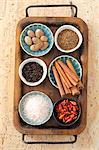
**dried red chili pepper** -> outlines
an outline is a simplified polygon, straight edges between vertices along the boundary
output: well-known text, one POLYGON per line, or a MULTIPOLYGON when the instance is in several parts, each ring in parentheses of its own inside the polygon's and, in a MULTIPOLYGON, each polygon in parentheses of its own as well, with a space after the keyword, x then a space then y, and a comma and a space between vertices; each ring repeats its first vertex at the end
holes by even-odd
POLYGON ((78 110, 79 109, 76 102, 74 101, 70 101, 67 99, 68 100, 64 100, 57 105, 56 108, 57 118, 62 121, 66 123, 67 123, 71 122, 77 118, 78 110))

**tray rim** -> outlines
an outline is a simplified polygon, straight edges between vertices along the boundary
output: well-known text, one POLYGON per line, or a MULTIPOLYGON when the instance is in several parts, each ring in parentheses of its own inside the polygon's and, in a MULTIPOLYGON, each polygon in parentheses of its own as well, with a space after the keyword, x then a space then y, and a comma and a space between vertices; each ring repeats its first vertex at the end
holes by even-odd
MULTIPOLYGON (((39 133, 35 132, 37 133, 35 134, 52 134, 56 135, 54 134, 58 135, 56 134, 72 135, 79 134, 85 129, 87 122, 87 105, 86 107, 86 120, 83 122, 85 122, 84 124, 80 124, 77 128, 73 129, 54 129, 56 128, 45 129, 31 128, 33 129, 29 130, 25 127, 19 126, 21 125, 17 122, 19 121, 16 121, 14 116, 15 116, 14 112, 16 108, 13 109, 13 122, 15 127, 20 133, 25 134, 33 134, 34 129, 36 131, 36 130, 38 131, 39 129, 39 133), (64 130, 68 130, 68 132, 66 131, 64 130), (42 132, 45 131, 44 133, 42 132), (75 130, 77 131, 74 131, 75 130)), ((30 17, 26 17, 20 20, 17 25, 16 32, 16 47, 15 54, 16 54, 17 48, 18 48, 17 45, 17 39, 18 41, 17 34, 17 30, 22 23, 24 23, 29 20, 33 19, 37 18, 35 19, 40 19, 42 18, 46 20, 46 18, 48 19, 52 19, 53 20, 57 18, 58 19, 74 19, 76 22, 81 23, 82 23, 82 24, 87 32, 87 40, 86 42, 87 46, 86 44, 87 50, 87 56, 88 54, 88 28, 86 24, 81 18, 71 17, 33 17, 34 16, 30 17)), ((16 82, 14 77, 14 106, 15 104, 15 82, 16 82)), ((87 86, 86 88, 86 97, 87 95, 87 86)), ((16 62, 17 61, 15 61, 15 66, 17 65, 16 62)), ((88 65, 88 60, 87 62, 87 67, 88 65)), ((87 70, 87 75, 88 73, 88 68, 87 70)), ((86 82, 86 87, 87 85, 87 81, 86 82)), ((87 104, 87 100, 86 98, 86 102, 87 104)), ((16 56, 15 57, 15 59, 16 60, 16 56)), ((85 79, 87 80, 87 78, 85 79)))

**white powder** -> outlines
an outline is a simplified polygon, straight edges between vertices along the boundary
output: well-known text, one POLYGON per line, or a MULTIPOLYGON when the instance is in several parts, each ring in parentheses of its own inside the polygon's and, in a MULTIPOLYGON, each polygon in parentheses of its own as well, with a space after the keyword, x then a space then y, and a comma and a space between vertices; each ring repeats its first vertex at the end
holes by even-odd
POLYGON ((25 100, 26 100, 26 104, 25 105, 24 110, 26 117, 30 118, 28 119, 35 121, 33 122, 38 121, 40 121, 41 122, 45 120, 47 116, 49 116, 50 111, 49 108, 49 104, 45 97, 40 95, 36 95, 36 96, 29 95, 25 100))

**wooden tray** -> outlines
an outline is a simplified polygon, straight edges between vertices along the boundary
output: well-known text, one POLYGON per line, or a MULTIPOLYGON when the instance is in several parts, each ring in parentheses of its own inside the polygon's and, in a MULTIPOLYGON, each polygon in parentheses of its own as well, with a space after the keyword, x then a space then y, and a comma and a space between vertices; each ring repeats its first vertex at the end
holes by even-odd
MULTIPOLYGON (((80 134, 84 129, 86 125, 87 121, 87 69, 88 61, 87 63, 88 57, 88 30, 87 26, 84 21, 83 22, 80 18, 72 17, 27 17, 23 19, 18 23, 16 31, 16 47, 15 64, 15 68, 14 95, 14 124, 17 130, 23 134, 43 134, 43 135, 47 134, 51 134, 74 135, 80 134), (39 127, 37 127, 31 126, 22 121, 22 120, 19 115, 18 110, 18 105, 20 100, 22 96, 28 92, 36 90, 39 91, 43 92, 49 96, 53 101, 54 102, 60 99, 59 91, 54 87, 51 84, 47 76, 46 80, 40 85, 35 87, 31 87, 27 86, 23 83, 21 81, 18 74, 18 71, 20 63, 25 59, 31 57, 24 53, 21 47, 20 48, 20 44, 19 40, 21 31, 28 25, 35 22, 38 23, 36 22, 42 23, 46 25, 51 29, 54 34, 57 29, 57 28, 64 24, 70 24, 76 26, 81 32, 83 36, 83 42, 82 46, 75 52, 68 54, 75 57, 81 64, 83 71, 83 75, 82 80, 85 88, 84 89, 78 99, 80 100, 82 108, 82 113, 80 121, 74 126, 70 127, 72 128, 61 127, 58 125, 57 124, 53 118, 53 117, 45 124, 39 127)), ((52 49, 47 55, 40 57, 40 58, 46 62, 47 66, 49 66, 50 62, 56 57, 60 55, 65 55, 65 53, 59 52, 55 46, 54 45, 52 49)))

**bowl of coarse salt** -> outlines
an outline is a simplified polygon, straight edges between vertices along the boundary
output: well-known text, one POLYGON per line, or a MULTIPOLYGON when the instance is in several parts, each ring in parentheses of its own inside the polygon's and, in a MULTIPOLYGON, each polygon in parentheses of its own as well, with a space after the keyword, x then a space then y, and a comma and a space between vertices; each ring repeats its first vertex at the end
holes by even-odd
POLYGON ((41 125, 45 123, 49 120, 52 115, 53 111, 53 104, 51 100, 48 96, 41 92, 37 91, 34 91, 30 92, 24 95, 20 101, 19 104, 19 114, 23 121, 30 125, 41 125))

